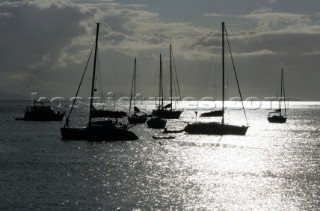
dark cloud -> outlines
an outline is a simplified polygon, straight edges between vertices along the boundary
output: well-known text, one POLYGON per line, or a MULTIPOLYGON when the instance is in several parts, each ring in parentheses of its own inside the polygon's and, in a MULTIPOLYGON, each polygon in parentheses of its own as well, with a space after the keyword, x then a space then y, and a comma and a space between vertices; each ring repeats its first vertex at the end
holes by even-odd
MULTIPOLYGON (((1 89, 20 93, 34 91, 60 95, 70 95, 74 93, 94 41, 96 22, 101 22, 99 52, 99 66, 104 77, 104 91, 115 91, 127 93, 130 87, 134 56, 138 59, 141 88, 144 96, 157 94, 155 84, 159 66, 159 54, 161 53, 166 64, 168 59, 169 44, 173 43, 176 66, 183 95, 199 96, 208 67, 216 55, 220 55, 221 35, 220 22, 225 19, 232 49, 244 95, 261 97, 274 95, 277 91, 280 68, 285 68, 286 78, 286 85, 289 89, 288 94, 292 97, 310 99, 320 99, 313 90, 320 88, 317 82, 320 50, 316 43, 320 42, 319 15, 316 1, 310 0, 310 5, 294 0, 295 6, 289 6, 282 3, 288 1, 266 0, 254 2, 250 0, 206 0, 198 4, 191 0, 167 1, 140 1, 137 7, 130 1, 92 1, 78 0, 73 2, 54 0, 46 1, 34 0, 32 1, 11 1, 0 4, 0 63, 1 89)), ((210 67, 213 72, 215 67, 210 67)))
MULTIPOLYGON (((27 84, 40 83, 43 72, 52 70, 57 65, 59 57, 63 50, 71 43, 73 39, 85 33, 84 27, 80 25, 80 22, 93 16, 90 11, 85 11, 81 8, 75 5, 56 2, 39 5, 35 2, 22 1, 24 2, 5 2, 0 5, 0 14, 8 14, 6 15, 0 15, 0 44, 1 48, 0 55, 1 72, 9 74, 12 81, 21 82, 27 84)), ((27 90, 30 86, 26 85, 27 90)))

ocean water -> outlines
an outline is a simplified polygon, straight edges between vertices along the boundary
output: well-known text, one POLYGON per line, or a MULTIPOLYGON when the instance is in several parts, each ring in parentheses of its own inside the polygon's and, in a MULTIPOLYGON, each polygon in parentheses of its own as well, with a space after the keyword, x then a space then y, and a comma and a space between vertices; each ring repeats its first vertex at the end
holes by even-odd
MULTIPOLYGON (((131 129, 141 138, 135 141, 94 143, 85 141, 61 141, 59 128, 63 126, 63 122, 34 122, 14 121, 15 117, 22 116, 24 108, 30 102, 0 101, 0 210, 175 210, 320 210, 320 102, 291 102, 288 111, 288 120, 286 124, 270 124, 267 120, 269 104, 265 103, 259 108, 246 110, 250 127, 246 136, 215 136, 176 134, 176 139, 166 140, 153 140, 152 135, 161 134, 161 130, 149 129, 143 124, 131 129)), ((195 118, 194 110, 195 102, 185 102, 184 106, 190 108, 182 114, 181 120, 170 121, 168 125, 182 127, 187 121, 208 121, 208 119, 195 118)), ((227 112, 227 121, 242 124, 245 120, 240 110, 234 109, 227 112)), ((73 120, 72 124, 84 124, 85 116, 80 108, 74 113, 83 115, 73 120)))

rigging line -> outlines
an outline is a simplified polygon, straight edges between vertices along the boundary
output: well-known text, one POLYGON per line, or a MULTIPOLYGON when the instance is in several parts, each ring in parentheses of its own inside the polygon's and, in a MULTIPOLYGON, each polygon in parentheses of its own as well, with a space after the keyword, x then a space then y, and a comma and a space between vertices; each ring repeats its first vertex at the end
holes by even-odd
MULTIPOLYGON (((97 54, 98 59, 97 57, 98 63, 98 69, 97 67, 98 71, 98 75, 99 73, 98 77, 100 78, 98 86, 99 86, 100 95, 102 98, 102 102, 104 102, 103 93, 102 79, 100 62, 100 55, 98 50, 98 56, 97 54)), ((104 106, 104 105, 105 104, 101 105, 104 106)))
POLYGON ((117 90, 120 90, 119 81, 117 76, 116 73, 115 69, 110 56, 108 53, 109 52, 106 53, 109 59, 112 72, 115 79, 116 85, 117 90))
MULTIPOLYGON (((215 57, 214 56, 212 63, 213 61, 213 67, 215 71, 213 73, 213 97, 216 101, 217 99, 218 94, 217 88, 220 88, 219 91, 220 89, 221 91, 221 86, 217 85, 218 83, 219 85, 218 80, 220 78, 218 74, 220 73, 217 71, 222 69, 222 63, 219 61, 222 61, 217 59, 219 58, 215 57)), ((216 53, 218 52, 214 53, 214 54, 218 54, 216 53)), ((222 72, 221 73, 222 75, 222 72)), ((220 95, 220 92, 219 93, 220 95)))
MULTIPOLYGON (((206 94, 207 96, 208 88, 211 94, 211 86, 209 86, 211 80, 213 77, 213 88, 212 86, 213 94, 213 99, 215 100, 217 99, 217 95, 216 88, 222 88, 218 86, 217 85, 218 75, 219 69, 222 69, 221 66, 220 60, 216 57, 218 56, 213 56, 211 60, 210 58, 210 63, 208 63, 206 71, 204 75, 203 83, 201 87, 200 94, 200 96, 205 97, 206 94)), ((213 51, 213 55, 216 55, 217 53, 220 48, 214 48, 213 51)), ((218 46, 218 40, 215 39, 214 42, 214 46, 218 46)), ((209 96, 211 95, 210 93, 209 96)))
POLYGON ((112 28, 106 23, 100 22, 100 26, 101 24, 102 28, 105 28, 107 30, 112 30, 112 28))
POLYGON ((241 92, 239 82, 237 75, 236 70, 234 63, 233 57, 231 51, 231 47, 229 42, 227 30, 225 29, 227 41, 230 55, 232 63, 233 69, 234 71, 237 84, 240 97, 244 113, 247 124, 248 126, 248 121, 246 113, 243 102, 243 98, 241 92))
MULTIPOLYGON (((131 108, 132 106, 132 102, 134 90, 134 86, 135 74, 135 69, 133 74, 131 86, 130 96, 129 109, 128 113, 129 111, 129 117, 130 115, 131 108)), ((136 67, 136 57, 135 59, 134 70, 136 67)))
POLYGON ((133 100, 133 105, 136 106, 137 104, 137 100, 139 95, 140 97, 141 100, 142 94, 141 90, 137 92, 138 89, 136 88, 140 87, 136 84, 140 84, 138 82, 140 81, 138 80, 140 76, 138 73, 139 65, 135 56, 135 66, 134 73, 135 71, 134 78, 134 88, 133 92, 134 91, 133 95, 134 99, 133 97, 134 102, 133 100))
POLYGON ((284 106, 285 112, 285 116, 286 114, 286 99, 285 94, 284 83, 283 70, 282 71, 282 82, 283 96, 284 106))
MULTIPOLYGON (((218 71, 214 71, 213 74, 213 98, 217 98, 217 92, 216 88, 218 88, 218 85, 216 85, 217 83, 218 75, 218 71)), ((215 68, 216 65, 217 67, 217 62, 216 60, 218 59, 213 58, 212 63, 213 63, 212 65, 214 70, 218 70, 222 68, 215 68)))
MULTIPOLYGON (((120 89, 119 83, 120 84, 117 76, 116 73, 114 66, 112 62, 111 57, 108 52, 107 50, 106 53, 106 54, 110 62, 109 61, 110 65, 110 69, 111 68, 115 83, 116 83, 115 85, 117 90, 121 90, 120 89)), ((102 23, 104 22, 100 23, 102 26, 102 28, 106 29, 108 33, 107 35, 113 33, 114 33, 112 28, 106 23, 102 23)), ((118 31, 117 33, 119 33, 118 31)), ((107 39, 106 37, 105 39, 107 39)))
MULTIPOLYGON (((157 64, 155 68, 154 67, 154 72, 153 76, 154 75, 153 79, 153 83, 151 84, 157 84, 158 82, 157 83, 158 76, 157 78, 158 74, 159 68, 157 64)), ((153 89, 153 93, 157 93, 157 88, 159 85, 157 86, 152 86, 153 89)), ((155 106, 156 105, 158 98, 157 99, 156 94, 154 98, 155 102, 155 106)), ((157 57, 156 60, 158 59, 157 57)))
POLYGON ((172 52, 172 57, 173 65, 175 72, 175 81, 176 81, 179 100, 181 100, 181 95, 180 88, 179 84, 178 79, 177 71, 174 57, 173 50, 172 50, 171 54, 172 52))
MULTIPOLYGON (((176 106, 176 108, 179 103, 180 100, 181 102, 180 90, 178 82, 176 83, 178 84, 174 83, 173 84, 173 88, 174 92, 173 95, 174 93, 174 98, 173 98, 175 106, 176 106)), ((173 75, 173 79, 171 79, 175 82, 177 81, 176 77, 177 76, 173 75)))
MULTIPOLYGON (((213 72, 213 96, 214 100, 217 100, 218 93, 217 88, 221 88, 221 86, 216 85, 219 84, 218 81, 221 77, 219 77, 219 70, 223 69, 222 68, 222 64, 221 59, 220 60, 221 54, 220 57, 216 56, 213 57, 212 62, 213 63, 212 66, 214 71, 213 72)), ((217 48, 219 47, 213 49, 213 55, 219 55, 220 50, 221 52, 222 45, 221 48, 217 48)), ((219 42, 217 36, 214 41, 214 46, 219 46, 220 40, 220 36, 219 38, 219 42)), ((221 93, 220 91, 219 94, 221 93)), ((222 72, 221 73, 222 75, 222 72)))
POLYGON ((83 73, 79 84, 76 92, 75 97, 73 100, 73 102, 71 108, 67 117, 66 120, 65 126, 67 126, 68 128, 69 123, 69 119, 73 110, 79 91, 84 78, 87 68, 91 58, 93 50, 94 50, 95 42, 93 45, 88 59, 83 73))

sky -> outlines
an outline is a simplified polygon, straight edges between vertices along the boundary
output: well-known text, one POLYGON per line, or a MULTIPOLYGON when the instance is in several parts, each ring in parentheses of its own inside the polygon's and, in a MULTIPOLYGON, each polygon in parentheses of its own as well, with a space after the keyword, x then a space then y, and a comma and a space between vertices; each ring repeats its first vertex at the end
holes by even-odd
MULTIPOLYGON (((172 44, 175 64, 182 96, 198 98, 210 96, 218 99, 221 88, 219 71, 220 67, 221 21, 225 22, 243 97, 255 97, 262 99, 278 95, 280 90, 280 72, 284 69, 286 97, 309 101, 320 101, 320 86, 320 4, 318 0, 261 0, 257 1, 247 0, 163 0, 159 1, 147 0, 12 0, 0 2, 0 92, 17 94, 28 96, 33 92, 38 92, 40 96, 54 97, 61 96, 68 99, 75 94, 95 39, 96 22, 101 23, 99 35, 99 74, 102 86, 96 87, 105 93, 112 91, 129 95, 135 57, 137 58, 138 90, 144 96, 157 96, 159 68, 159 55, 162 54, 164 71, 167 75, 169 56, 169 45, 172 44)), ((236 95, 232 65, 227 64, 228 88, 228 98, 236 95)), ((88 72, 85 77, 81 93, 84 97, 89 94, 92 65, 90 60, 88 72)), ((230 55, 226 55, 228 64, 230 55)), ((168 88, 164 91, 168 94, 168 88)))

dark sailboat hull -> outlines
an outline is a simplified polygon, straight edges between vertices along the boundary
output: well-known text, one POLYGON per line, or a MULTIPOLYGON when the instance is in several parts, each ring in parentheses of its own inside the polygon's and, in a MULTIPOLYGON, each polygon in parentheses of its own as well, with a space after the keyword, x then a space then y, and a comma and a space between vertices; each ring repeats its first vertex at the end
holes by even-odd
POLYGON ((162 135, 153 135, 155 136, 151 136, 155 139, 175 139, 175 136, 166 135, 160 136, 162 135))
POLYGON ((140 115, 142 116, 137 115, 133 115, 129 117, 128 118, 128 122, 131 124, 142 124, 146 122, 147 118, 147 116, 145 115, 140 115))
POLYGON ((164 119, 163 119, 156 117, 157 118, 152 118, 147 121, 147 124, 149 128, 151 128, 160 129, 165 128, 167 121, 164 119))
POLYGON ((286 123, 287 118, 282 116, 270 116, 272 117, 268 117, 268 121, 271 123, 286 123))
POLYGON ((249 126, 239 126, 223 124, 214 122, 215 123, 209 122, 211 123, 196 123, 190 124, 185 127, 185 131, 190 134, 195 134, 214 135, 245 135, 247 131, 248 127, 249 126))
POLYGON ((156 116, 167 119, 179 119, 182 112, 181 110, 167 110, 162 109, 158 110, 153 110, 152 115, 152 116, 156 116))
POLYGON ((216 111, 212 111, 204 113, 201 114, 200 117, 219 117, 223 116, 224 111, 220 110, 216 111))
POLYGON ((98 141, 116 141, 135 140, 139 138, 132 132, 125 129, 115 129, 107 130, 109 129, 89 128, 62 128, 60 129, 62 137, 62 140, 77 140, 98 141))
POLYGON ((165 128, 163 132, 164 133, 180 133, 184 132, 184 129, 169 129, 165 128))
POLYGON ((103 117, 114 118, 121 118, 127 116, 126 112, 122 111, 103 110, 101 110, 95 109, 91 111, 90 114, 92 118, 99 118, 103 117))

